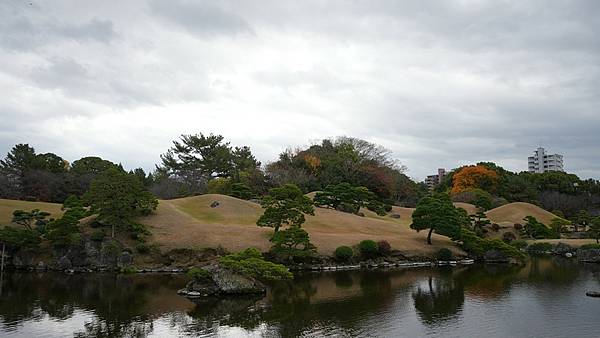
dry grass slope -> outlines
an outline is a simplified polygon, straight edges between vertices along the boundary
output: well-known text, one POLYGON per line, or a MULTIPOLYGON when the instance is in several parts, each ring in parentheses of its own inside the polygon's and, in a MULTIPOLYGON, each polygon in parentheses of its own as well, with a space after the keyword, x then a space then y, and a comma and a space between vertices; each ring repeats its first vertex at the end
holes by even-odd
POLYGON ((474 205, 469 203, 459 202, 455 202, 453 203, 455 207, 464 209, 469 215, 473 215, 477 213, 477 207, 474 205))
MULTIPOLYGON (((153 241, 165 249, 185 247, 200 248, 221 246, 230 251, 238 251, 248 247, 256 247, 266 251, 270 248, 269 238, 273 229, 256 227, 255 222, 262 213, 260 206, 254 203, 222 195, 203 195, 187 198, 160 202, 157 212, 153 215, 143 218, 141 222, 148 225, 153 233, 153 241), (212 201, 217 201, 221 204, 215 208, 209 208, 212 201)), ((433 235, 434 246, 426 245, 426 232, 417 233, 409 228, 412 209, 395 207, 393 212, 401 215, 401 219, 394 219, 388 216, 381 217, 367 210, 364 217, 344 213, 329 209, 316 208, 315 216, 307 216, 307 221, 303 226, 310 234, 311 240, 322 254, 330 254, 340 245, 355 245, 363 239, 386 240, 395 248, 412 255, 426 255, 434 253, 442 247, 446 247, 458 253, 459 251, 447 237, 433 235)))
POLYGON ((505 222, 514 224, 515 223, 519 223, 523 224, 523 219, 527 216, 532 216, 546 225, 549 225, 552 219, 557 217, 557 216, 533 204, 521 202, 513 202, 488 211, 486 214, 490 220, 495 223, 500 223, 505 222))
POLYGON ((0 199, 0 226, 11 225, 13 211, 19 209, 28 211, 34 209, 39 209, 50 213, 52 217, 56 218, 61 216, 63 212, 61 209, 62 205, 61 204, 40 202, 34 202, 15 200, 0 199))

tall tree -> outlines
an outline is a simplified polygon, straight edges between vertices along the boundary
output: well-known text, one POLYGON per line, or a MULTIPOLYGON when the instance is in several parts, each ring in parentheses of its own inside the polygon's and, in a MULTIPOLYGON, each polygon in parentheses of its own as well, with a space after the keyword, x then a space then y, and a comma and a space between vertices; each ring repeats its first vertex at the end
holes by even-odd
POLYGON ((158 202, 154 195, 145 189, 141 182, 134 176, 116 168, 109 168, 92 181, 89 190, 84 196, 84 200, 86 204, 90 205, 92 212, 97 214, 97 220, 103 224, 110 225, 112 230, 112 237, 114 237, 116 228, 120 228, 131 227, 134 223, 134 218, 141 215, 145 215, 149 214, 156 209, 158 202))
POLYGON ((420 201, 412 215, 412 221, 411 228, 418 231, 428 229, 427 243, 431 245, 431 236, 434 231, 439 234, 455 239, 459 238, 461 232, 461 228, 466 225, 468 219, 465 212, 460 212, 463 209, 455 208, 447 194, 436 194, 436 195, 425 197, 420 201))

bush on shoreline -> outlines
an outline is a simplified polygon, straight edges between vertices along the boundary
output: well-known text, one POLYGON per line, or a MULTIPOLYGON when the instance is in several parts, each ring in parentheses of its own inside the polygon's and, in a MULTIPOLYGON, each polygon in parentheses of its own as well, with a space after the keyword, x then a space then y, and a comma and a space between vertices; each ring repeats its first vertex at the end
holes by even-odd
POLYGON ((335 249, 334 255, 337 260, 342 262, 346 262, 350 260, 353 256, 353 251, 351 247, 347 246, 341 246, 335 249))

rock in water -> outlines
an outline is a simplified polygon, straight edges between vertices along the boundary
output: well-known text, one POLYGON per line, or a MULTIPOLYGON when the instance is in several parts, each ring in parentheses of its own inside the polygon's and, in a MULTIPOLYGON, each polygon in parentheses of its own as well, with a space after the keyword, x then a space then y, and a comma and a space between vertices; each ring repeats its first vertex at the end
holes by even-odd
POLYGON ((553 254, 562 255, 567 254, 565 253, 570 253, 574 251, 572 247, 566 243, 560 242, 553 248, 553 254))
POLYGON ((509 257, 508 257, 502 252, 498 250, 492 249, 493 250, 488 250, 484 255, 484 261, 487 263, 509 263, 510 261, 509 257))
POLYGON ((586 296, 592 297, 596 297, 596 298, 600 297, 600 292, 591 291, 587 291, 589 292, 586 292, 586 296))
POLYGON ((262 294, 266 292, 266 288, 264 284, 253 278, 241 274, 235 271, 216 266, 204 268, 212 274, 210 278, 198 280, 193 280, 188 283, 185 288, 178 291, 178 294, 191 298, 195 298, 219 295, 237 295, 262 294))

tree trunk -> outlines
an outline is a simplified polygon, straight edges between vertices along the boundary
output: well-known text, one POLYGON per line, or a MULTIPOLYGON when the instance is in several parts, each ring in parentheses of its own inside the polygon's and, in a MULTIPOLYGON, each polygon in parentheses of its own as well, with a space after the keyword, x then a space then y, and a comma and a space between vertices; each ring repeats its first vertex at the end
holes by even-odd
POLYGON ((113 223, 112 228, 112 232, 111 236, 114 240, 115 234, 115 226, 113 223))
POLYGON ((433 230, 433 228, 430 228, 427 238, 427 242, 430 246, 432 244, 431 237, 433 230))

